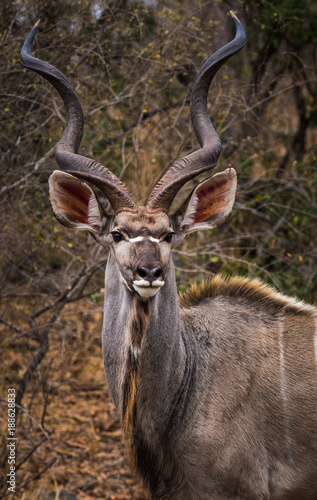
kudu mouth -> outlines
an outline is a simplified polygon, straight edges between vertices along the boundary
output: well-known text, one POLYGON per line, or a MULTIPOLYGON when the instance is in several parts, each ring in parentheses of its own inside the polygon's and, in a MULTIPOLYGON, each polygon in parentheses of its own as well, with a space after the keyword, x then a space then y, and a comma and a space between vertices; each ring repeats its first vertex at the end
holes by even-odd
POLYGON ((165 283, 162 279, 155 280, 151 282, 143 279, 133 280, 133 288, 143 299, 147 299, 151 297, 155 296, 159 289, 163 287, 165 283))

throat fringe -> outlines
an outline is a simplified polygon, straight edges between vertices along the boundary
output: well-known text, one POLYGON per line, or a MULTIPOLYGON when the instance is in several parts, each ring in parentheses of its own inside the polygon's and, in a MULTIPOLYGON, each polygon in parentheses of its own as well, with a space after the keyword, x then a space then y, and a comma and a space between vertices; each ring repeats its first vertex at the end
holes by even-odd
POLYGON ((138 299, 134 303, 129 320, 128 331, 129 329, 129 345, 126 362, 125 378, 123 384, 123 397, 122 416, 125 439, 126 450, 132 466, 136 470, 135 444, 136 436, 133 435, 137 427, 136 422, 137 415, 136 400, 138 385, 138 371, 142 345, 142 341, 148 325, 150 315, 148 302, 144 302, 138 299))

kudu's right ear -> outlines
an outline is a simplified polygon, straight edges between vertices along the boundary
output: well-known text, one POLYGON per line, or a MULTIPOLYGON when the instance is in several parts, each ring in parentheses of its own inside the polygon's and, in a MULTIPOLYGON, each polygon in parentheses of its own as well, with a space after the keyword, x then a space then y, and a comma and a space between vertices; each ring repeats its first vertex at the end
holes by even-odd
POLYGON ((181 209, 183 218, 181 224, 181 230, 183 238, 189 233, 198 230, 212 229, 222 224, 229 216, 232 210, 234 204, 237 185, 237 177, 236 172, 233 168, 229 168, 224 171, 216 174, 198 185, 191 195, 186 205, 181 209))
POLYGON ((93 191, 86 183, 67 173, 55 170, 49 179, 49 193, 51 206, 54 214, 58 221, 64 226, 81 230, 89 230, 94 236, 99 237, 102 227, 102 217, 98 201, 93 191))

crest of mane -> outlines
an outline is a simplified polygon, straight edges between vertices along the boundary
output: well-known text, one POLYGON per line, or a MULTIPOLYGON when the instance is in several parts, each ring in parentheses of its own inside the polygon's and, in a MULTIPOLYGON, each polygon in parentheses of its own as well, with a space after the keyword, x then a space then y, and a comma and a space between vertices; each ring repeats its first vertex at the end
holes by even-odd
POLYGON ((192 284, 187 291, 179 294, 180 304, 182 308, 196 307, 203 301, 210 298, 222 297, 227 298, 233 298, 246 304, 254 305, 263 310, 276 314, 290 312, 306 315, 313 315, 317 314, 317 309, 313 306, 279 293, 273 288, 263 282, 259 279, 250 279, 242 277, 226 277, 222 275, 218 275, 213 278, 204 281, 200 284, 192 284))

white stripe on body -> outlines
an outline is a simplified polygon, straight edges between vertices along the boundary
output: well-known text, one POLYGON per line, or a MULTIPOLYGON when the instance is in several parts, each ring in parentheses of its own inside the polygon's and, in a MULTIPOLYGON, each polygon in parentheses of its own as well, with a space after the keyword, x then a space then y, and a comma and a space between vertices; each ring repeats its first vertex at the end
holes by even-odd
POLYGON ((283 325, 282 321, 279 324, 279 339, 280 361, 280 376, 281 390, 283 402, 284 415, 285 419, 285 435, 287 443, 287 449, 290 460, 293 462, 292 447, 291 441, 290 425, 289 412, 289 408, 287 398, 287 394, 288 390, 286 378, 285 373, 284 348, 283 325))
POLYGON ((315 326, 314 343, 315 353, 316 369, 317 367, 317 315, 315 315, 315 326))

